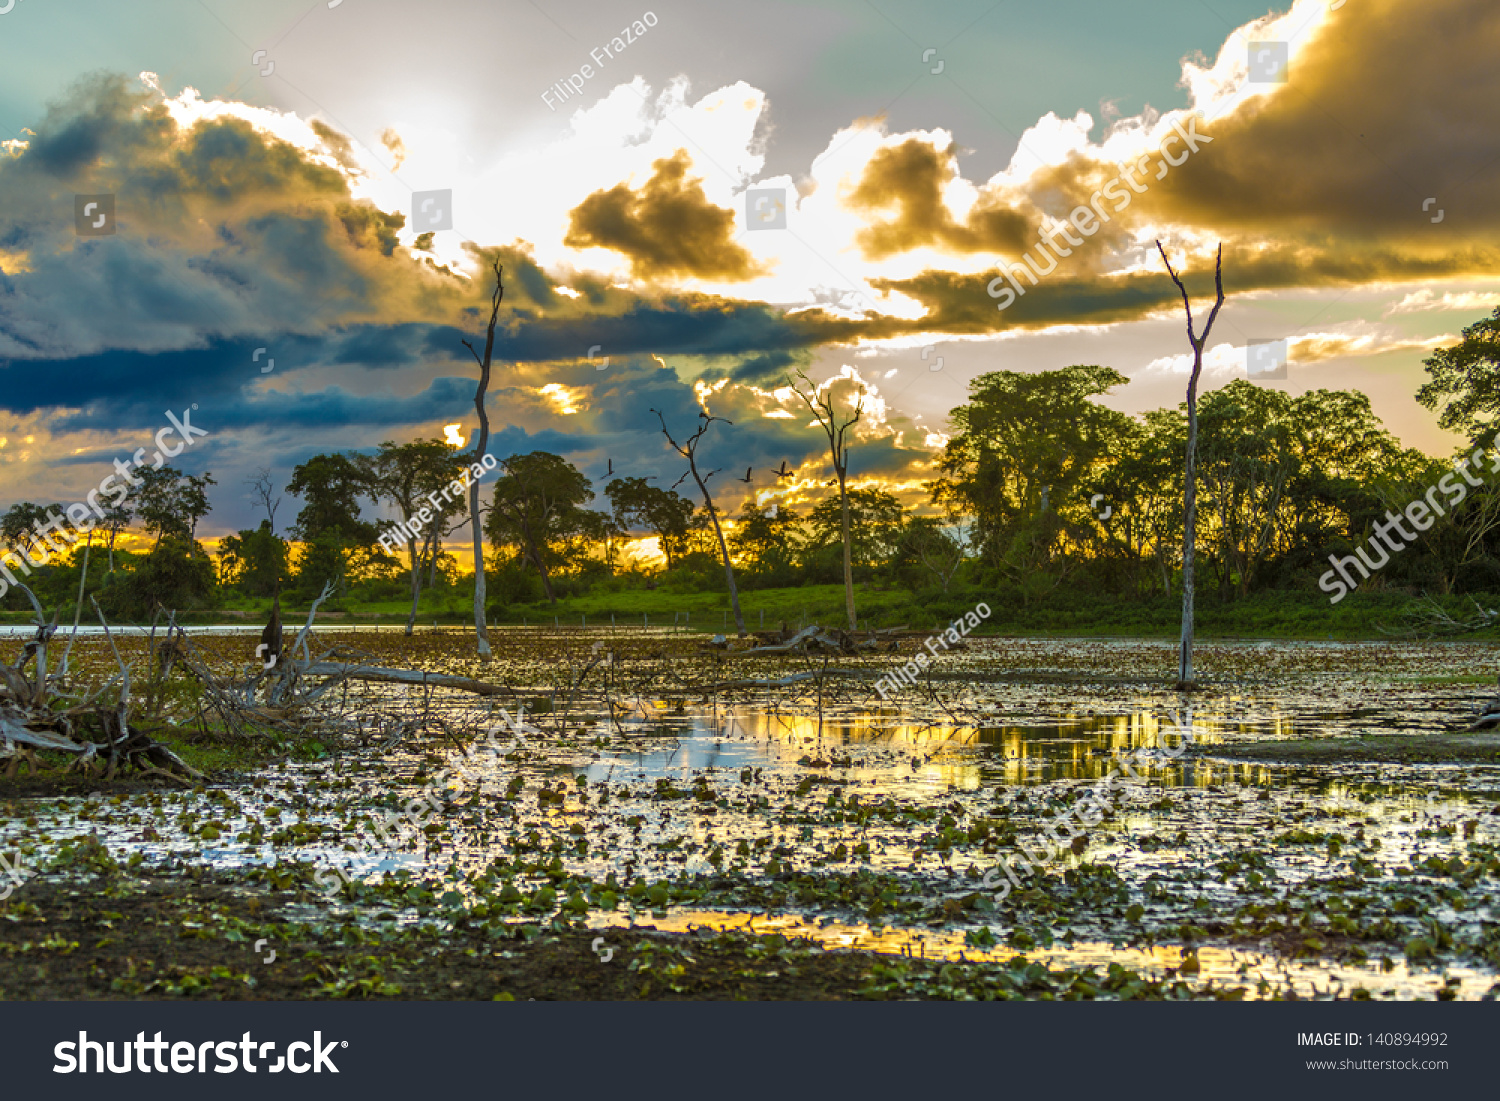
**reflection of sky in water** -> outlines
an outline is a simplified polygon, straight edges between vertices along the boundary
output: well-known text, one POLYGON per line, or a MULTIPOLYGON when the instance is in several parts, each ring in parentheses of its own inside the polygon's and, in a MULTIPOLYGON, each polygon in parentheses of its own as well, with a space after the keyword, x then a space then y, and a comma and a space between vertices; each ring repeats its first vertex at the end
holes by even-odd
MULTIPOLYGON (((638 709, 632 749, 611 749, 580 770, 590 781, 671 778, 683 783, 703 769, 801 770, 798 761, 828 761, 829 774, 885 787, 930 786, 968 790, 988 786, 1102 778, 1116 767, 1114 756, 1155 749, 1149 758, 1131 758, 1131 767, 1168 782, 1198 786, 1234 777, 1248 782, 1258 771, 1257 766, 1187 761, 1180 765, 1157 749, 1162 745, 1175 750, 1183 734, 1174 717, 1162 712, 1138 711, 1129 714, 1066 716, 1049 725, 944 728, 900 722, 878 712, 850 719, 846 714, 835 719, 777 714, 740 707, 680 715, 655 714, 649 722, 638 709)), ((1291 720, 1275 714, 1258 720, 1197 711, 1187 720, 1199 745, 1293 733, 1291 720)))
MULTIPOLYGON (((1211 983, 1217 987, 1244 988, 1250 1001, 1262 996, 1256 984, 1263 979, 1273 991, 1292 988, 1300 998, 1332 992, 1344 998, 1360 987, 1377 997, 1433 999, 1441 989, 1465 999, 1480 999, 1493 985, 1494 975, 1473 966, 1455 963, 1441 969, 1410 968, 1404 959, 1393 960, 1388 970, 1379 960, 1360 964, 1313 960, 1288 960, 1251 950, 1205 945, 1196 948, 1199 973, 1182 977, 1195 987, 1211 983)), ((805 920, 792 915, 749 914, 699 910, 677 910, 648 924, 663 931, 688 932, 697 929, 726 929, 810 939, 827 948, 867 950, 931 959, 1007 962, 1022 952, 1002 945, 987 949, 966 943, 963 930, 878 928, 857 922, 805 920)), ((1055 967, 1095 967, 1102 975, 1113 962, 1155 978, 1165 978, 1184 961, 1184 950, 1177 945, 1130 948, 1090 940, 1071 944, 1027 948, 1025 958, 1055 967)), ((592 915, 588 923, 599 930, 627 923, 621 916, 592 915)))

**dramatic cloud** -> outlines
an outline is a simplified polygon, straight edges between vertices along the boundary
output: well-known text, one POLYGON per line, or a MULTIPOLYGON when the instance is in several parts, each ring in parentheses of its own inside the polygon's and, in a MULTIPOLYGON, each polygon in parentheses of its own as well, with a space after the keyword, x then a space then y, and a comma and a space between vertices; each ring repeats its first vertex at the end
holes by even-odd
MULTIPOLYGON (((88 77, 0 150, 0 461, 36 495, 64 496, 92 456, 110 455, 172 408, 195 402, 218 433, 200 456, 226 485, 245 467, 439 432, 444 423, 471 422, 473 364, 461 341, 483 336, 494 262, 506 273, 491 401, 497 449, 558 450, 598 474, 610 459, 676 478, 651 408, 690 426, 702 401, 736 421, 714 452, 770 469, 786 459, 808 499, 822 489, 817 437, 779 386, 793 368, 860 386, 879 415, 862 428, 854 467, 874 483, 916 494, 962 382, 958 373, 1111 361, 1174 394, 1182 344, 1159 342, 1167 317, 1178 340, 1181 303, 1154 250, 1160 238, 1198 300, 1212 293, 1212 251, 1222 241, 1228 304, 1209 359, 1211 384, 1242 376, 1246 339, 1289 339, 1294 363, 1336 378, 1356 377, 1347 362, 1388 355, 1389 407, 1413 418, 1416 366, 1463 318, 1494 308, 1500 217, 1492 198, 1500 169, 1500 11, 1482 0, 1358 0, 1334 10, 1323 0, 1296 0, 1290 11, 1250 22, 1181 64, 1186 106, 1123 117, 1045 114, 1024 131, 1004 170, 965 177, 966 146, 994 135, 892 128, 886 117, 857 117, 830 135, 819 156, 779 175, 765 171, 776 123, 768 93, 739 81, 693 94, 684 78, 592 86, 574 105, 491 152, 453 128, 383 113, 370 127, 344 127, 342 109, 296 112, 165 91, 152 75, 88 77), (454 229, 420 232, 407 222, 415 187, 453 190, 454 229), (80 237, 74 223, 75 196, 106 194, 115 198, 115 234, 80 237), (1287 82, 1250 80, 1249 41, 1289 42, 1287 82), (783 191, 786 229, 752 225, 745 193, 783 191), (946 339, 949 367, 939 376, 916 353, 946 339), (1069 359, 1057 347, 1071 339, 1109 344, 1069 359), (1001 272, 1012 273, 1014 301, 997 300, 1001 272), (1023 254, 1040 272, 1019 274, 1023 254)), ((759 478, 742 493, 793 492, 759 478)))
POLYGON ((0 162, 0 246, 6 258, 0 293, 0 357, 27 360, 96 354, 112 348, 151 352, 204 346, 213 338, 320 332, 353 322, 451 319, 467 297, 466 285, 396 252, 395 232, 405 220, 354 197, 340 165, 349 148, 333 131, 255 112, 206 107, 187 95, 169 104, 153 86, 133 92, 122 78, 99 77, 82 83, 36 127, 36 135, 0 162), (114 196, 115 232, 107 237, 77 236, 74 223, 76 194, 114 196), (268 130, 272 124, 304 142, 300 147, 268 130))
POLYGON ((732 281, 748 280, 764 271, 746 250, 735 243, 734 213, 708 202, 699 179, 689 178, 690 159, 684 149, 673 156, 655 162, 653 175, 638 193, 622 185, 590 195, 572 212, 570 229, 563 243, 576 248, 600 247, 618 251, 629 258, 633 275, 650 282, 666 276, 685 276, 732 281))
POLYGON ((940 149, 929 142, 915 137, 879 149, 866 165, 858 184, 849 194, 845 205, 862 212, 877 213, 895 207, 898 213, 892 220, 874 224, 857 232, 856 239, 867 259, 880 260, 897 253, 925 247, 942 248, 961 253, 988 251, 1012 252, 1022 250, 1035 231, 1022 214, 999 205, 993 196, 986 196, 972 207, 965 223, 960 224, 948 209, 950 190, 961 189, 953 146, 940 149))

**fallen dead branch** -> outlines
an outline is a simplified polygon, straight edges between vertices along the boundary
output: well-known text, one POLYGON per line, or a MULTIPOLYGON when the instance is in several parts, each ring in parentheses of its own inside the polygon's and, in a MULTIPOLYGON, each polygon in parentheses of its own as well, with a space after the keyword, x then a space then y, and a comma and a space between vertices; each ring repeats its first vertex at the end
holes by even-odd
POLYGON ((321 676, 355 680, 450 688, 485 696, 514 695, 513 691, 506 686, 465 677, 414 670, 363 665, 349 665, 320 661, 299 668, 301 676, 321 676))
POLYGON ((37 636, 27 642, 14 666, 0 663, 0 759, 8 759, 5 776, 12 779, 23 760, 35 775, 37 751, 70 753, 75 758, 68 767, 95 770, 102 761, 107 779, 112 778, 123 763, 143 773, 164 775, 179 782, 203 780, 202 775, 148 735, 130 727, 130 667, 123 662, 102 612, 100 618, 121 673, 81 698, 60 689, 53 691, 53 682, 64 678, 47 675, 47 642, 56 629, 56 615, 49 626, 39 602, 29 589, 21 585, 36 610, 37 636), (105 691, 119 680, 118 699, 112 704, 104 702, 105 691), (34 686, 25 676, 24 668, 34 658, 37 674, 34 686))
POLYGON ((735 652, 740 655, 803 653, 838 654, 853 655, 864 652, 892 651, 895 647, 896 631, 869 632, 863 639, 855 633, 837 629, 830 633, 816 624, 804 628, 789 636, 784 632, 760 632, 755 636, 763 640, 763 645, 735 652))
POLYGON ((1471 597, 1472 612, 1456 617, 1448 613, 1431 596, 1425 596, 1399 612, 1395 625, 1379 624, 1375 625, 1382 633, 1396 637, 1423 638, 1460 635, 1479 631, 1500 622, 1500 612, 1482 607, 1471 597))
POLYGON ((685 683, 681 689, 691 692, 713 692, 746 688, 766 688, 783 687, 812 680, 821 681, 824 677, 833 676, 866 679, 876 678, 881 674, 875 670, 829 668, 825 670, 801 672, 778 678, 756 679, 741 679, 704 684, 685 683))

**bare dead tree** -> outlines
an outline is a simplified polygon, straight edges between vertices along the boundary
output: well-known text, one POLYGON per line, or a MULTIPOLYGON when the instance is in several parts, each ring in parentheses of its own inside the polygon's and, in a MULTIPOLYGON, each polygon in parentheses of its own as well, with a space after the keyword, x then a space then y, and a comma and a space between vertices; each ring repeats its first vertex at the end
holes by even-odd
MULTIPOLYGON (((489 424, 485 403, 487 390, 491 377, 491 366, 498 315, 504 294, 503 267, 498 260, 493 262, 495 285, 492 295, 492 306, 482 358, 467 339, 463 341, 480 366, 480 377, 476 389, 475 404, 479 422, 479 430, 475 441, 474 462, 482 462, 488 444, 489 424)), ((486 623, 486 597, 483 526, 480 520, 479 488, 478 479, 472 479, 469 488, 469 506, 475 573, 474 612, 479 660, 490 661, 491 652, 486 623)))
POLYGON ((269 525, 274 535, 274 515, 282 499, 275 495, 274 485, 269 468, 261 468, 256 477, 245 482, 251 487, 251 495, 266 511, 269 525))
POLYGON ((82 560, 77 598, 75 602, 75 617, 73 627, 61 661, 60 672, 66 672, 72 647, 81 622, 82 606, 88 573, 90 552, 94 535, 94 528, 90 526, 82 560))
POLYGON ((808 385, 809 393, 805 393, 788 378, 785 382, 809 408, 827 437, 831 462, 836 476, 840 498, 844 580, 846 593, 846 612, 849 631, 857 630, 857 622, 852 571, 851 525, 847 485, 849 445, 845 435, 862 417, 864 392, 859 396, 849 417, 840 422, 833 404, 833 379, 822 393, 800 369, 796 374, 808 385))
POLYGON ((662 426, 662 432, 674 450, 688 460, 690 473, 698 486, 717 537, 723 563, 738 635, 743 638, 748 634, 738 597, 737 587, 731 560, 716 508, 706 483, 718 471, 710 471, 701 475, 696 465, 696 449, 712 423, 721 422, 733 425, 731 421, 700 412, 702 422, 693 435, 686 440, 685 444, 679 444, 670 433, 659 410, 651 409, 657 414, 662 426))
POLYGON ((1192 651, 1194 636, 1194 559, 1196 528, 1197 387, 1202 368, 1203 351, 1213 324, 1224 301, 1222 282, 1222 243, 1217 249, 1215 275, 1216 300, 1201 334, 1194 335, 1192 310, 1186 288, 1172 267, 1159 240, 1156 244, 1169 274, 1180 292, 1186 313, 1188 338, 1193 351, 1193 363, 1187 391, 1188 429, 1185 463, 1183 571, 1183 605, 1178 690, 1190 690, 1193 686, 1192 651))

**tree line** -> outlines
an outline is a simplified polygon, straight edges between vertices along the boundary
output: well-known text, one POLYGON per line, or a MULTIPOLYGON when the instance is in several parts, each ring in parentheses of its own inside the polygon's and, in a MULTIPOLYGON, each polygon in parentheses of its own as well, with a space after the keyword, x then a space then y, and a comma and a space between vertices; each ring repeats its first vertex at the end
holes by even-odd
MULTIPOLYGON (((72 603, 89 587, 117 614, 142 617, 158 607, 204 608, 281 591, 308 598, 331 581, 343 596, 366 600, 410 599, 409 626, 424 590, 472 598, 474 584, 444 543, 468 532, 476 501, 485 546, 489 610, 551 600, 604 586, 716 591, 844 582, 852 622, 857 582, 944 593, 954 585, 1009 592, 1027 604, 1064 589, 1125 600, 1173 596, 1181 586, 1186 408, 1165 408, 1130 417, 1101 402, 1129 381, 1111 367, 1080 365, 1040 372, 994 371, 973 379, 920 502, 907 503, 850 471, 861 405, 852 392, 840 408, 831 387, 793 386, 824 429, 829 492, 814 502, 743 502, 734 518, 724 515, 694 448, 708 431, 734 433, 732 423, 704 413, 693 437, 660 420, 697 492, 653 485, 654 478, 621 474, 598 486, 563 456, 540 450, 503 459, 485 495, 441 494, 475 459, 441 439, 384 442, 373 452, 320 453, 295 468, 284 489, 302 503, 284 535, 275 528, 280 498, 266 470, 249 487, 266 516, 259 526, 222 538, 215 557, 195 538, 214 478, 158 469, 69 556, 37 546, 36 523, 61 507, 22 500, 0 516, 0 539, 34 564, 28 584, 54 604, 72 603), (627 539, 653 536, 665 563, 658 569, 624 553, 627 539), (398 519, 368 520, 369 509, 410 520, 426 507, 431 519, 391 539, 398 519), (117 536, 129 528, 145 533, 149 550, 117 551, 117 536), (88 580, 82 558, 97 540, 109 566, 88 580)), ((1453 461, 1401 446, 1358 391, 1316 389, 1298 396, 1240 379, 1200 397, 1196 405, 1197 565, 1200 589, 1225 602, 1279 590, 1315 591, 1331 557, 1346 557, 1393 511, 1398 513, 1453 469, 1453 461)), ((1500 590, 1500 495, 1486 482, 1363 585, 1439 594, 1500 590)), ((1500 314, 1465 328, 1463 342, 1430 356, 1418 399, 1474 445, 1493 444, 1500 406, 1500 314)), ((4 605, 24 608, 24 596, 11 592, 4 605)))

